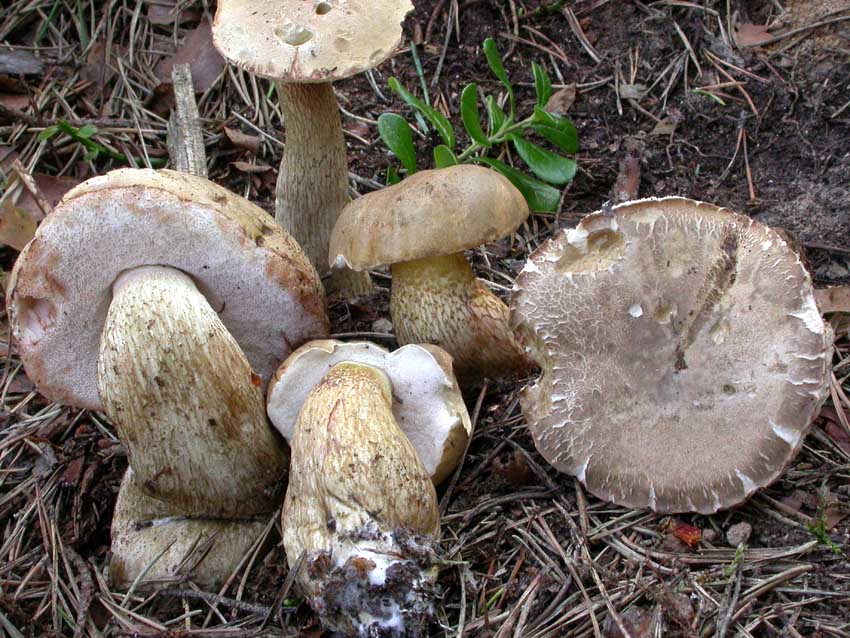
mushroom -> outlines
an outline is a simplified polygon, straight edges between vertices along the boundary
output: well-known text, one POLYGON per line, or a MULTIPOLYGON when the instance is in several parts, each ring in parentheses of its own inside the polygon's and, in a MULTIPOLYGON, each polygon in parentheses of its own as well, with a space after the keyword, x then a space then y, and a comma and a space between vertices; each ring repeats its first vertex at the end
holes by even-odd
POLYGON ((272 511, 279 500, 279 485, 289 460, 285 447, 269 426, 264 413, 263 388, 277 365, 295 346, 312 337, 326 335, 328 326, 319 278, 295 242, 257 206, 202 178, 169 171, 125 169, 92 179, 70 191, 21 254, 10 277, 9 312, 14 337, 27 373, 45 397, 70 405, 106 411, 126 448, 139 490, 170 509, 195 518, 236 519, 272 511))
POLYGON ((407 437, 400 431, 393 414, 393 385, 385 372, 371 365, 346 361, 335 364, 310 393, 300 410, 292 441, 292 469, 282 515, 283 541, 290 569, 298 569, 296 581, 325 626, 344 636, 424 636, 432 613, 437 571, 434 545, 439 532, 439 517, 435 490, 430 477, 407 437))
MULTIPOLYGON (((275 80, 286 130, 286 144, 278 177, 276 196, 276 219, 300 243, 313 264, 322 273, 327 266, 328 242, 333 225, 347 201, 348 170, 342 125, 332 82, 375 67, 392 54, 400 42, 404 17, 412 8, 411 0, 393 0, 378 2, 363 0, 220 0, 213 27, 214 45, 230 62, 255 74, 275 80)), ((348 284, 354 294, 369 288, 368 273, 356 278, 350 273, 348 284)))
POLYGON ((559 470, 574 475, 599 497, 627 507, 648 507, 659 512, 714 512, 738 504, 777 478, 797 453, 827 393, 832 347, 831 331, 818 314, 810 279, 798 255, 776 231, 724 208, 677 197, 630 202, 586 217, 574 230, 563 231, 535 251, 516 280, 511 317, 543 371, 541 378, 522 393, 521 404, 539 452, 559 470))
POLYGON ((269 418, 288 442, 292 440, 298 415, 310 392, 336 363, 347 361, 379 367, 388 376, 393 388, 392 412, 396 421, 415 449, 426 470, 436 484, 442 482, 459 464, 471 431, 471 421, 452 371, 451 357, 438 347, 427 345, 407 345, 391 353, 384 348, 368 342, 343 342, 332 340, 319 340, 309 342, 291 354, 281 366, 269 384, 267 407, 269 418))
POLYGON ((399 344, 428 343, 439 345, 453 356, 455 370, 462 383, 472 383, 484 377, 499 378, 530 373, 531 364, 508 324, 508 307, 478 280, 463 254, 464 250, 504 237, 515 230, 528 216, 529 210, 524 197, 505 177, 489 169, 472 165, 459 165, 453 167, 416 173, 398 184, 360 197, 346 206, 332 233, 330 247, 331 264, 361 270, 391 263, 393 278, 390 311, 399 344))

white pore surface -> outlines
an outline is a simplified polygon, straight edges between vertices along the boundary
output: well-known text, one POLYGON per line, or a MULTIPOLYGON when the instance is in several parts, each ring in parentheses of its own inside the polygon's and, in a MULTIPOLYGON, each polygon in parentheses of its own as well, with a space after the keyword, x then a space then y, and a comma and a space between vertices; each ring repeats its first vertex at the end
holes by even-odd
POLYGON ((454 389, 452 381, 429 351, 417 345, 407 345, 391 353, 377 345, 365 342, 335 344, 330 351, 319 347, 308 349, 299 356, 294 357, 276 383, 271 384, 267 406, 268 415, 274 425, 289 442, 292 438, 299 413, 309 393, 336 363, 348 361, 371 365, 383 370, 389 378, 393 389, 393 413, 400 428, 412 443, 429 475, 433 476, 441 461, 446 440, 453 429, 459 426, 462 420, 445 396, 454 389))
POLYGON ((293 347, 325 331, 279 279, 267 274, 282 270, 280 257, 253 242, 236 223, 207 206, 195 204, 158 189, 115 188, 105 192, 88 193, 75 198, 72 206, 60 207, 45 220, 25 254, 31 262, 22 267, 15 299, 17 323, 14 335, 25 358, 26 369, 41 391, 52 400, 92 409, 102 409, 96 382, 101 331, 112 296, 112 284, 123 271, 144 265, 167 265, 189 274, 243 350, 254 371, 266 382, 293 347))

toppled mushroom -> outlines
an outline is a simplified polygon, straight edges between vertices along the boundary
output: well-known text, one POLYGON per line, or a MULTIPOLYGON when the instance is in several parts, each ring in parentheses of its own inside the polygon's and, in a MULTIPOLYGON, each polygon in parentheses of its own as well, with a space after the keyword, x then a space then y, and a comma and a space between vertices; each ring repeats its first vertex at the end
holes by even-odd
MULTIPOLYGON (((278 177, 276 197, 276 219, 297 240, 320 273, 327 268, 328 241, 336 219, 347 202, 348 169, 340 115, 331 83, 377 66, 393 53, 401 41, 403 17, 413 8, 410 0, 389 0, 376 3, 365 0, 220 0, 213 27, 214 45, 230 62, 255 74, 275 80, 286 131, 286 144, 278 177)), ((370 286, 367 272, 357 277, 350 272, 346 286, 354 294, 365 292, 370 286)))
POLYGON ((267 407, 268 416, 287 441, 291 441, 299 413, 309 393, 335 364, 346 361, 372 365, 383 370, 393 386, 392 412, 398 425, 411 442, 435 484, 442 482, 459 463, 471 431, 470 419, 452 371, 451 358, 438 347, 427 345, 409 345, 392 352, 369 342, 343 342, 331 340, 311 341, 293 352, 279 369, 269 385, 267 407))
MULTIPOLYGON (((286 448, 270 427, 264 413, 263 388, 276 367, 295 345, 328 332, 320 281, 296 243, 257 206, 204 179, 175 172, 125 169, 92 179, 72 190, 43 224, 17 260, 10 279, 9 310, 13 334, 27 373, 45 397, 70 405, 106 411, 127 451, 136 480, 122 483, 124 503, 139 502, 127 493, 132 483, 147 497, 161 501, 164 509, 193 519, 158 538, 169 542, 169 536, 204 528, 208 519, 238 520, 274 510, 288 459, 286 448)), ((138 552, 126 565, 151 562, 164 547, 141 540, 134 549, 122 544, 122 550, 138 552)), ((218 542, 239 542, 244 550, 253 541, 240 534, 226 534, 218 542)), ((167 576, 164 562, 147 573, 151 579, 167 576)), ((141 525, 144 512, 121 511, 141 525)), ((120 575, 131 581, 139 574, 122 567, 120 575)), ((119 545, 120 530, 112 536, 119 545)))
POLYGON ((292 441, 292 468, 282 516, 283 541, 291 570, 302 564, 295 579, 325 626, 344 636, 424 636, 432 614, 437 572, 434 543, 439 531, 439 516, 434 485, 411 444, 396 423, 393 413, 393 387, 387 375, 375 366, 342 361, 334 365, 308 396, 299 414, 292 441))
POLYGON ((586 217, 577 228, 562 232, 536 250, 516 280, 511 316, 544 373, 520 400, 539 452, 559 470, 575 475, 597 496, 630 507, 649 507, 658 512, 713 512, 736 505, 777 478, 797 452, 826 395, 832 345, 831 332, 816 309, 811 281, 799 258, 776 231, 726 209, 676 197, 632 202, 586 217))
POLYGON ((530 211, 523 196, 506 178, 492 170, 472 165, 460 165, 444 169, 418 172, 396 185, 360 197, 346 206, 331 235, 330 256, 333 265, 360 270, 391 263, 393 276, 390 310, 399 344, 433 343, 452 354, 456 373, 462 383, 473 383, 484 377, 499 378, 528 373, 532 366, 508 325, 508 307, 478 280, 462 251, 507 236, 526 219, 530 211))

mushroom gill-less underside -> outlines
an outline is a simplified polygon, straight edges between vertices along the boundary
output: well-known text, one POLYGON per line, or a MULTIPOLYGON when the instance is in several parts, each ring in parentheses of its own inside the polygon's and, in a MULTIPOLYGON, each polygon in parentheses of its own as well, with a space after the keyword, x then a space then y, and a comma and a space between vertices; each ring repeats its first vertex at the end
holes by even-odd
POLYGON ((809 277, 797 255, 775 231, 725 209, 678 198, 629 203, 585 218, 576 229, 561 233, 534 252, 516 282, 512 318, 544 373, 524 392, 521 403, 539 451, 559 470, 575 475, 597 496, 630 507, 648 507, 661 512, 712 512, 735 505, 778 477, 798 450, 826 395, 832 343, 830 330, 818 314, 809 277))

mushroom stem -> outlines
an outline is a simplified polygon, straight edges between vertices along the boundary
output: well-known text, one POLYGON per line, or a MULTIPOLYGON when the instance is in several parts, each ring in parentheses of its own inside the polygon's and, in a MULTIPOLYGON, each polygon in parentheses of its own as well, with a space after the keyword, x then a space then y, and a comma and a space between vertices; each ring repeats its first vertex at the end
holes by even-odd
POLYGON ((392 410, 392 388, 386 373, 372 366, 349 362, 337 363, 311 392, 301 409, 293 439, 293 468, 282 515, 283 539, 290 568, 295 566, 302 555, 307 558, 296 579, 327 627, 346 636, 422 636, 433 612, 431 600, 437 573, 432 545, 440 527, 435 490, 429 476, 413 448, 396 423, 392 410))
MULTIPOLYGON (((284 119, 286 143, 277 180, 275 214, 278 223, 294 237, 319 273, 328 271, 328 248, 331 232, 342 209, 348 202, 348 167, 342 125, 337 102, 331 83, 302 84, 278 82, 276 86, 284 119)), ((357 273, 353 272, 334 276, 335 287, 352 295, 367 294, 372 288, 368 272, 357 273)))
POLYGON ((461 383, 473 383, 484 377, 498 378, 529 373, 533 366, 508 324, 509 311, 506 305, 478 279, 462 252, 449 255, 393 264, 390 312, 399 345, 414 343, 429 343, 438 345, 452 354, 455 371, 461 383))
POLYGON ((287 452, 266 421, 260 378, 254 374, 243 352, 190 277, 173 267, 141 266, 122 273, 116 280, 101 339, 97 381, 102 402, 126 449, 139 486, 148 495, 171 504, 188 516, 239 517, 273 510, 279 497, 278 487, 287 465, 287 452))

